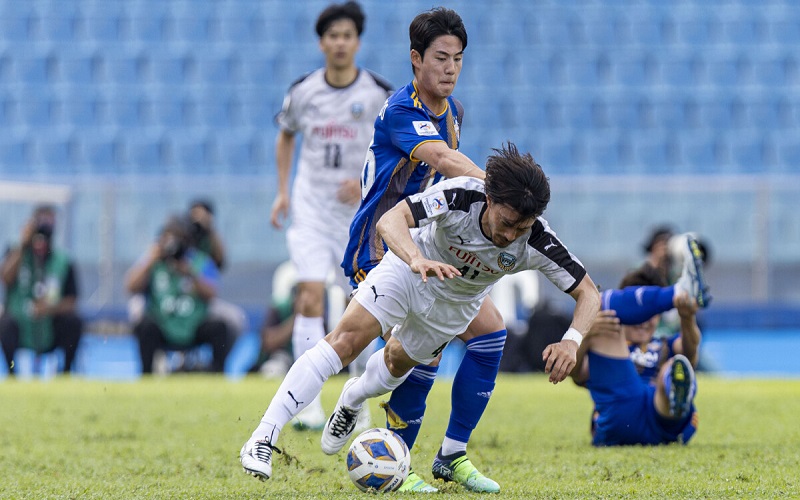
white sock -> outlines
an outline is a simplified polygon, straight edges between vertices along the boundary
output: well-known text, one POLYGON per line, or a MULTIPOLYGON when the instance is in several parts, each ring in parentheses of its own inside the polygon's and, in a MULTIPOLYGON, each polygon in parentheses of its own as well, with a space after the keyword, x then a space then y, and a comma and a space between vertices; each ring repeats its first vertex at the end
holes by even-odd
POLYGON ((281 429, 288 422, 312 401, 319 394, 324 383, 329 377, 338 373, 342 368, 342 361, 332 347, 325 341, 321 339, 315 346, 304 353, 292 366, 289 370, 256 429, 252 435, 252 439, 262 439, 266 436, 270 438, 271 443, 275 444, 281 429))
POLYGON ((302 354, 316 345, 326 334, 322 317, 307 317, 296 313, 293 327, 292 336, 292 347, 295 360, 299 359, 302 354))
POLYGON ((401 377, 396 377, 392 376, 385 362, 384 355, 384 349, 381 349, 372 354, 367 363, 365 372, 357 381, 350 386, 346 392, 342 394, 342 403, 346 406, 353 408, 359 408, 365 400, 374 397, 390 392, 402 384, 411 372, 411 369, 401 377))
POLYGON ((460 442, 447 437, 445 437, 442 444, 441 450, 441 454, 444 456, 452 455, 452 454, 460 452, 466 452, 467 447, 467 443, 460 442))

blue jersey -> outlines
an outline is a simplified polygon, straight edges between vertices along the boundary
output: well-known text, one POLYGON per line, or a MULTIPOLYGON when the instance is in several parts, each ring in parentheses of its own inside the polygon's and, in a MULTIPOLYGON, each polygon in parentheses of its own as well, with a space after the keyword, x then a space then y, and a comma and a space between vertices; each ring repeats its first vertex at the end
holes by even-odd
POLYGON ((414 151, 423 143, 434 141, 443 141, 452 149, 458 149, 463 108, 458 100, 448 96, 446 108, 438 113, 428 108, 419 98, 416 86, 411 82, 391 96, 386 102, 375 122, 373 139, 368 150, 361 177, 362 197, 361 204, 350 225, 350 236, 343 260, 342 267, 354 286, 363 280, 367 273, 381 261, 387 249, 375 226, 381 216, 406 197, 421 192, 441 179, 442 175, 425 163, 414 158, 414 151))
POLYGON ((654 338, 643 348, 638 344, 629 344, 630 358, 641 378, 644 382, 654 384, 661 365, 663 360, 666 360, 675 355, 674 348, 674 344, 680 334, 676 334, 668 338, 654 338))

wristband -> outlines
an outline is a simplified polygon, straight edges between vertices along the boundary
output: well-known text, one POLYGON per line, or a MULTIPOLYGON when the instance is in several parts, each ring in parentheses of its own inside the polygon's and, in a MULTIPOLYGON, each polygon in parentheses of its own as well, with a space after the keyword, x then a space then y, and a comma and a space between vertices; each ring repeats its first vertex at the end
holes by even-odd
POLYGON ((571 340, 576 342, 580 347, 583 336, 579 331, 574 328, 570 327, 564 335, 563 334, 562 340, 571 340))

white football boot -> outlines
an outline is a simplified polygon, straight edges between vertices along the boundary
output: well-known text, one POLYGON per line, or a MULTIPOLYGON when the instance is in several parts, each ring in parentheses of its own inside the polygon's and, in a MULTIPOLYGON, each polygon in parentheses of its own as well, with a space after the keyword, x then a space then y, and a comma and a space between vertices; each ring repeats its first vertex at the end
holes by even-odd
POLYGON ((349 386, 357 381, 359 377, 355 377, 348 380, 345 384, 339 399, 333 413, 327 422, 321 436, 321 447, 324 453, 331 455, 336 453, 342 449, 354 432, 360 413, 362 413, 363 406, 356 408, 348 407, 342 404, 342 396, 349 386))
POLYGON ((272 475, 272 458, 273 452, 282 453, 281 450, 271 444, 267 438, 260 440, 253 440, 251 437, 243 446, 240 452, 240 461, 245 473, 252 475, 262 481, 269 479, 272 475))

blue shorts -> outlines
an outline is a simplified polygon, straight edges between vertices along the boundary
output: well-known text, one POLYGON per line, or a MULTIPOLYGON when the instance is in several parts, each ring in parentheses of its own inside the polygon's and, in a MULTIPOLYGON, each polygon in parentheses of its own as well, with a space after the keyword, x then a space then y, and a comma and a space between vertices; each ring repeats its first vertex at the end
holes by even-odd
POLYGON ((691 414, 679 421, 674 421, 658 416, 653 401, 656 388, 641 379, 632 362, 627 358, 611 358, 588 351, 589 378, 586 384, 595 403, 595 415, 593 419, 593 445, 598 446, 631 445, 635 444, 648 445, 664 444, 674 442, 687 443, 696 430, 697 413, 693 404, 691 414))

